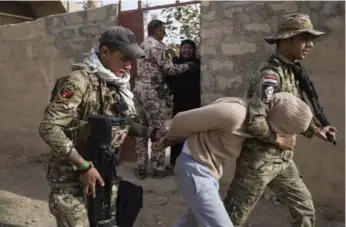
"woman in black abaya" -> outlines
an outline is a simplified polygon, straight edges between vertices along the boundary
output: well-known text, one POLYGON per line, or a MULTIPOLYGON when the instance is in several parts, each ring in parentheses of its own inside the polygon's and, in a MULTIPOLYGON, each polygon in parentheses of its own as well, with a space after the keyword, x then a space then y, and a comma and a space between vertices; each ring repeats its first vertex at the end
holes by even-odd
MULTIPOLYGON (((180 75, 176 76, 168 76, 167 81, 170 89, 173 95, 173 109, 172 113, 173 117, 178 113, 184 111, 190 110, 201 106, 201 100, 200 77, 200 68, 197 70, 190 70, 186 71, 180 75)), ((188 62, 193 62, 200 66, 200 59, 197 58, 196 53, 196 44, 191 40, 187 39, 181 42, 180 48, 180 52, 179 56, 174 57, 172 61, 176 64, 182 64, 188 62)), ((183 144, 177 144, 171 147, 170 163, 173 167, 175 165, 175 161, 181 151, 183 144)))

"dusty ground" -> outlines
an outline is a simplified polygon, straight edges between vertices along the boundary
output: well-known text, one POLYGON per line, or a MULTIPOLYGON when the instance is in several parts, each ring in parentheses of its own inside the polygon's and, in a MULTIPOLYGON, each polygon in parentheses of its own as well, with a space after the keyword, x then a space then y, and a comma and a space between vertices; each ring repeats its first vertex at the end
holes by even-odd
MULTIPOLYGON (((47 203, 48 189, 45 177, 46 166, 44 155, 32 157, 16 154, 2 154, 0 157, 0 164, 1 168, 0 177, 0 227, 6 226, 51 227, 56 227, 53 217, 49 214, 47 203)), ((186 204, 180 196, 177 190, 172 177, 160 180, 150 179, 142 181, 137 181, 133 176, 133 170, 131 166, 125 164, 121 169, 122 176, 127 179, 143 185, 145 189, 144 208, 141 212, 135 225, 137 227, 152 227, 171 226, 175 221, 186 209, 186 204)), ((254 211, 249 221, 251 227, 289 227, 289 214, 285 207, 281 205, 274 205, 267 199, 262 199, 254 211)), ((340 219, 344 215, 337 213, 333 213, 329 208, 317 206, 317 220, 316 227, 340 227, 345 226, 340 219)), ((222 186, 222 196, 226 186, 222 186)))

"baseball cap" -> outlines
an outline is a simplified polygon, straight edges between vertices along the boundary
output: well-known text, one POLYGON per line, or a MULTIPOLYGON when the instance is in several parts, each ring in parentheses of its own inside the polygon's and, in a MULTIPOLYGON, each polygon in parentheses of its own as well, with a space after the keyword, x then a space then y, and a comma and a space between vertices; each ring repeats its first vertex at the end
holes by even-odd
POLYGON ((120 26, 112 26, 107 29, 102 33, 100 38, 99 41, 100 44, 105 44, 117 47, 125 54, 131 58, 143 58, 145 55, 143 51, 137 43, 136 38, 133 32, 130 30, 124 27, 120 26))

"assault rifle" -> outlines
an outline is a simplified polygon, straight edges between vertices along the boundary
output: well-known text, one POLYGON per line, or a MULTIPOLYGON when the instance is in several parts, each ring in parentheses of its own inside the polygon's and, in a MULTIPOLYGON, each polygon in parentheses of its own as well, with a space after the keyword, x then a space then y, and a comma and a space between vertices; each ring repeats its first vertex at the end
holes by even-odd
POLYGON ((118 177, 116 171, 117 160, 115 151, 111 148, 112 134, 112 126, 121 126, 129 123, 134 118, 130 117, 125 118, 117 117, 113 117, 102 115, 93 115, 88 118, 88 121, 93 129, 87 143, 87 150, 83 157, 87 160, 92 162, 94 166, 100 174, 105 183, 104 187, 98 184, 95 185, 96 189, 96 198, 88 197, 88 214, 90 225, 90 227, 131 227, 135 221, 142 206, 143 191, 142 187, 133 184, 123 180, 120 181, 116 201, 111 201, 112 197, 112 188, 116 183, 118 177), (114 207, 111 207, 112 204, 116 204, 116 215, 114 207))
MULTIPOLYGON (((313 83, 310 79, 307 73, 300 63, 296 63, 295 70, 296 71, 295 75, 298 79, 300 88, 302 89, 308 98, 310 102, 316 117, 319 121, 322 127, 330 125, 329 121, 324 113, 323 107, 320 104, 318 99, 318 95, 314 87, 313 83)), ((326 133, 329 142, 334 143, 332 144, 337 145, 335 137, 328 132, 326 133)))

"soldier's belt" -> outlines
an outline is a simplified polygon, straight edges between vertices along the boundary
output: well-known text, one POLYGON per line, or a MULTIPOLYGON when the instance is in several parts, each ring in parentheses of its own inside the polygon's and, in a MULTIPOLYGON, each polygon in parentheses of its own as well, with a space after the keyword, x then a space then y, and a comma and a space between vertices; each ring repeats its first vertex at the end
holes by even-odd
POLYGON ((293 151, 289 150, 285 150, 283 151, 279 151, 275 154, 263 153, 260 152, 262 151, 247 153, 249 154, 244 154, 247 156, 254 159, 259 159, 264 161, 273 162, 277 162, 288 161, 292 159, 293 155, 293 151))

